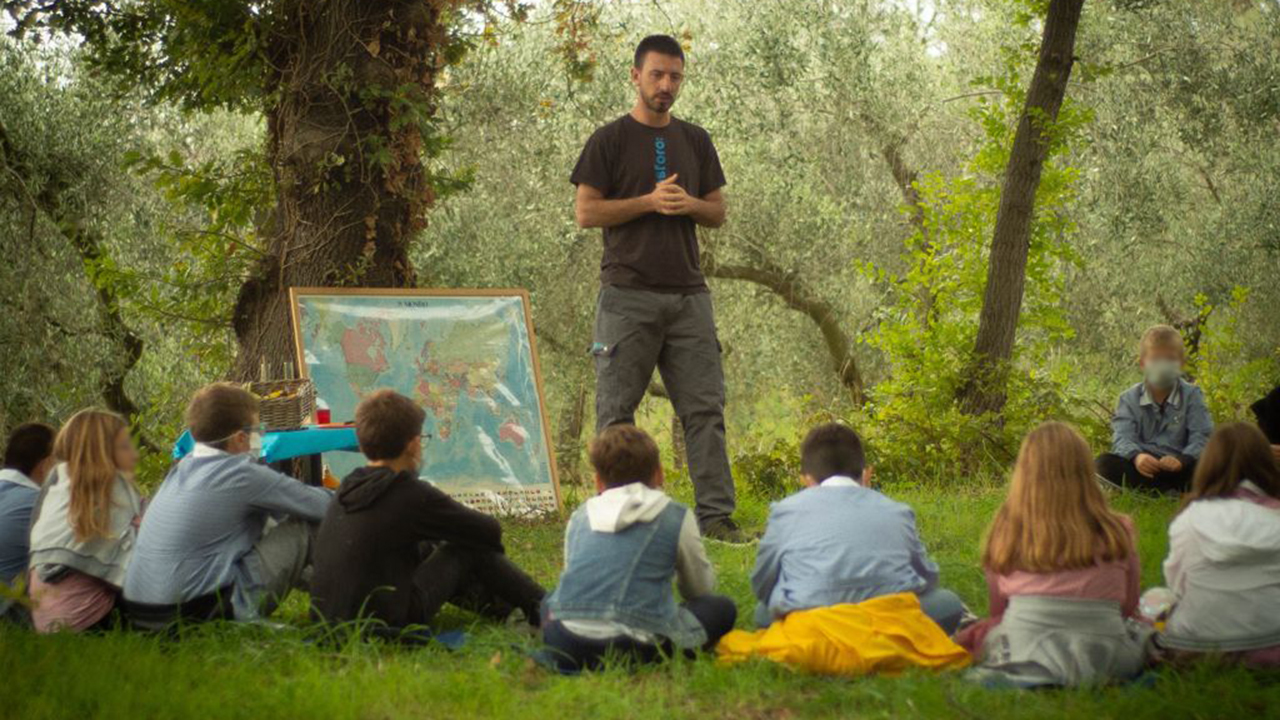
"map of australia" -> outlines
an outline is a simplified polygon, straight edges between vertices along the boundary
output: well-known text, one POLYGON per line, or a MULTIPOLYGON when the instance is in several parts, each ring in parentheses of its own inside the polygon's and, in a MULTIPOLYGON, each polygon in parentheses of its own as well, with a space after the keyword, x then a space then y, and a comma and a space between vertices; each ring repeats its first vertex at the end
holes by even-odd
MULTIPOLYGON (((391 388, 414 399, 425 411, 422 478, 453 493, 551 486, 552 480, 536 376, 523 299, 519 296, 301 295, 296 296, 300 348, 308 375, 315 384, 318 398, 329 405, 334 422, 352 421, 357 403, 376 389, 391 388)), ((332 453, 325 457, 334 473, 342 477, 365 461, 356 453, 332 453)))

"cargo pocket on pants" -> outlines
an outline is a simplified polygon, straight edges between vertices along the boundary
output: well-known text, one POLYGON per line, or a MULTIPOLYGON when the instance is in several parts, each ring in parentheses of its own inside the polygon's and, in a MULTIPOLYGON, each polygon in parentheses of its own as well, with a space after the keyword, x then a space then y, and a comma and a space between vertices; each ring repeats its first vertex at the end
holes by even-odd
POLYGON ((595 361, 597 372, 604 370, 608 365, 610 360, 616 355, 618 344, 617 342, 594 342, 587 351, 595 361))

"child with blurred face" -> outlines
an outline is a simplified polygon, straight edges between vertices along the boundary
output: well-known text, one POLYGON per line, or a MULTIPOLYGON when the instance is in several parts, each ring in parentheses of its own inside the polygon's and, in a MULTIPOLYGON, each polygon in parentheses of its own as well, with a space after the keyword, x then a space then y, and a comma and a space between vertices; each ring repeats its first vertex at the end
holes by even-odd
POLYGON ((1113 484, 1161 492, 1183 492, 1189 487, 1195 464, 1207 441, 1213 426, 1201 389, 1182 377, 1185 354, 1183 343, 1177 330, 1167 325, 1157 325, 1146 330, 1140 342, 1138 362, 1143 374, 1143 381, 1125 391, 1120 397, 1112 422, 1113 440, 1111 452, 1097 458, 1098 474, 1113 484))
MULTIPOLYGON (((56 429, 42 423, 27 423, 17 427, 8 437, 0 470, 0 583, 15 585, 25 576, 28 565, 30 520, 39 497, 42 484, 54 466, 53 449, 56 429)), ((21 620, 24 613, 11 598, 0 597, 0 617, 13 617, 21 620)))

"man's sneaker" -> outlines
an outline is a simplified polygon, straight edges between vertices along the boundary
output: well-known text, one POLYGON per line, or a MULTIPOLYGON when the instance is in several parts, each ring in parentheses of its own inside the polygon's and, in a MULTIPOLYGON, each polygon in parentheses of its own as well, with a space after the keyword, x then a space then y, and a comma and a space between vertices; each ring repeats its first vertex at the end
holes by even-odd
POLYGON ((739 527, 731 518, 725 517, 709 521, 701 530, 702 538, 731 545, 748 545, 756 542, 757 538, 750 536, 739 527))

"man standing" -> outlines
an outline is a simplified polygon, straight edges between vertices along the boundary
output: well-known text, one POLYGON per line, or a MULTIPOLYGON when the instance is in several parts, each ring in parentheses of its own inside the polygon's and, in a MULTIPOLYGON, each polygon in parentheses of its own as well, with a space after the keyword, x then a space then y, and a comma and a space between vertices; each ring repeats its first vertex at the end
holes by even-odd
POLYGON ((570 178, 576 186, 576 219, 581 228, 603 227, 604 245, 593 351, 597 373, 597 430, 615 424, 632 423, 656 365, 683 426, 699 524, 704 537, 729 542, 746 542, 746 537, 730 517, 735 508, 734 486, 725 445, 723 372, 710 295, 700 267, 696 226, 720 227, 726 214, 722 188, 726 181, 708 132, 669 114, 684 80, 684 55, 678 40, 664 34, 646 37, 636 49, 631 79, 638 96, 630 113, 596 130, 588 141, 570 178))

